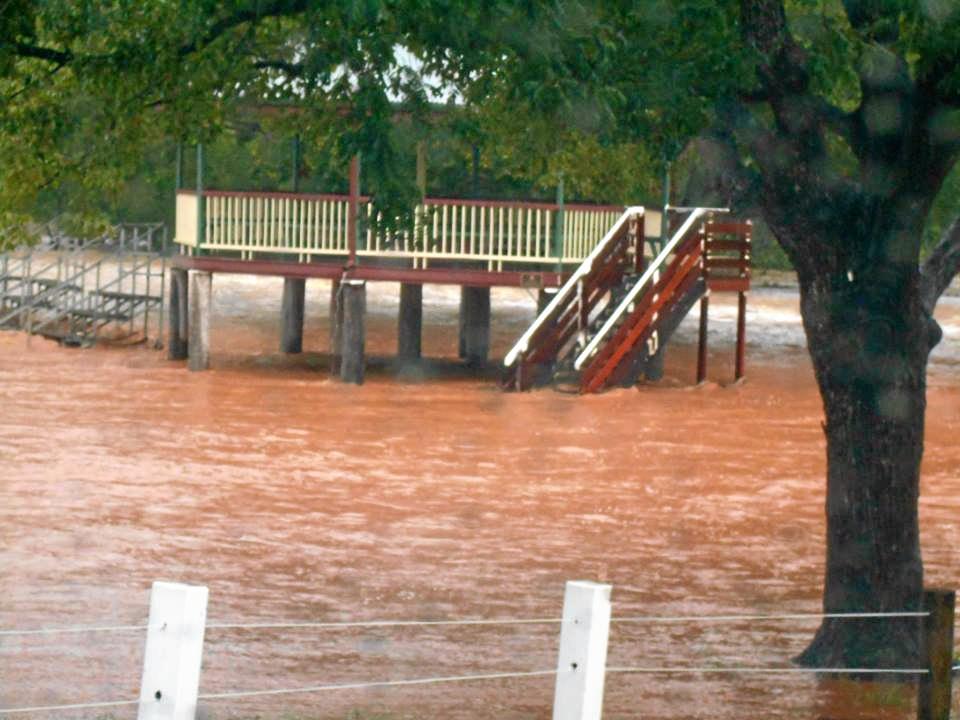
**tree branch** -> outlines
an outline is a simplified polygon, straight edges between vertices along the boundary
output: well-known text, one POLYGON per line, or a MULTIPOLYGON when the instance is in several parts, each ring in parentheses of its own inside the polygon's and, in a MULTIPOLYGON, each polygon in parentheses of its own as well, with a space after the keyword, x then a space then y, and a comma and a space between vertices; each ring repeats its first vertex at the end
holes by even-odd
POLYGON ((206 47, 228 31, 245 23, 254 23, 262 19, 270 17, 284 17, 298 14, 306 11, 308 4, 307 0, 275 0, 262 4, 258 1, 254 7, 239 11, 216 22, 198 39, 179 48, 178 56, 182 58, 206 47))
POLYGON ((921 269, 921 299, 926 310, 931 313, 940 297, 949 286, 952 281, 960 272, 960 216, 958 216, 947 230, 934 250, 924 263, 921 269))
POLYGON ((20 42, 13 42, 13 48, 16 55, 23 58, 31 58, 38 59, 53 63, 61 66, 69 64, 74 59, 74 55, 68 51, 62 51, 50 48, 28 44, 20 42))
POLYGON ((806 92, 809 84, 809 75, 806 69, 806 53, 794 40, 788 29, 783 0, 741 0, 741 25, 744 42, 761 56, 758 71, 763 89, 772 101, 778 97, 799 92, 806 92))

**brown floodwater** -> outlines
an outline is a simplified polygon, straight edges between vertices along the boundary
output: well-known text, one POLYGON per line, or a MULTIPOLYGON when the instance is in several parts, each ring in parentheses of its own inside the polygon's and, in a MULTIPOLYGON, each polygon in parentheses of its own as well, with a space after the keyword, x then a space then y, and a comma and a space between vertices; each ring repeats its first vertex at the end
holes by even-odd
MULTIPOLYGON (((494 385, 495 370, 477 377, 455 362, 457 288, 426 288, 424 352, 433 359, 414 368, 394 368, 396 285, 372 286, 368 300, 370 371, 363 387, 345 386, 327 377, 327 283, 309 283, 306 354, 285 358, 276 351, 280 284, 276 280, 216 276, 212 371, 194 374, 144 346, 73 350, 15 333, 0 333, 0 629, 145 623, 150 583, 160 578, 210 587, 209 622, 559 617, 565 579, 595 579, 613 583, 614 616, 817 612, 823 564, 824 445, 819 404, 792 290, 763 290, 751 294, 747 382, 732 386, 734 308, 723 296, 711 303, 711 382, 693 388, 696 325, 689 318, 668 354, 667 375, 661 384, 582 398, 549 390, 504 395, 494 385)), ((554 668, 559 628, 549 625, 328 630, 208 630, 201 693, 279 689, 332 683, 554 668)), ((606 718, 906 718, 914 716, 912 688, 793 675, 609 675, 605 705, 606 718)), ((550 718, 552 677, 204 701, 206 718, 550 718)), ((0 708, 137 698, 144 634, 140 631, 90 635, 0 637, 0 708)), ((960 303, 948 297, 938 311, 947 336, 931 361, 927 440, 920 511, 927 584, 958 586, 960 522, 960 303)), ((612 626, 609 663, 618 666, 788 666, 815 630, 815 622, 769 622, 612 626)), ((500 357, 533 315, 534 300, 521 291, 494 291, 493 350, 500 357)), ((103 709, 35 715, 98 718, 103 709)), ((113 717, 134 718, 134 708, 115 708, 113 717)))

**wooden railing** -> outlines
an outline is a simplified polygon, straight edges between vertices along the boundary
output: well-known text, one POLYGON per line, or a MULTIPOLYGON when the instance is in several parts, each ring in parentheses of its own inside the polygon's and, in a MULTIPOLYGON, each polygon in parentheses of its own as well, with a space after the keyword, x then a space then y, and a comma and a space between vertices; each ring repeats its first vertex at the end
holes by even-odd
MULTIPOLYGON (((415 209, 413 230, 389 235, 375 231, 369 198, 359 196, 357 203, 358 214, 365 219, 353 253, 358 257, 391 257, 411 260, 414 267, 425 267, 434 260, 476 261, 487 264, 490 270, 502 270, 504 265, 523 264, 578 263, 585 258, 623 211, 618 206, 565 205, 562 209, 555 204, 430 198, 415 209)), ((264 254, 295 255, 302 263, 314 256, 342 256, 351 254, 348 228, 352 204, 350 196, 247 192, 203 191, 203 216, 198 216, 197 194, 191 190, 177 193, 176 242, 193 252, 240 253, 245 259, 264 254)))

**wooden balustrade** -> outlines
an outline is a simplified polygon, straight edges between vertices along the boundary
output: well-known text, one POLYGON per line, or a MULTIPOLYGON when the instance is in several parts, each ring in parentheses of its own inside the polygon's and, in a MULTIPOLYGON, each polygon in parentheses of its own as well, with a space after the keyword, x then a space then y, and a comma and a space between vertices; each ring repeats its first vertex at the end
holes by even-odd
MULTIPOLYGON (((357 246, 357 257, 399 258, 411 260, 414 267, 424 267, 436 260, 484 262, 490 271, 517 264, 579 263, 586 256, 623 210, 613 206, 565 205, 563 211, 560 243, 558 237, 557 204, 427 198, 415 211, 414 229, 393 234, 377 231, 369 198, 361 197, 359 214, 367 220, 357 246)), ((198 218, 197 195, 191 191, 180 191, 177 196, 177 242, 193 252, 238 253, 244 258, 265 254, 295 255, 302 262, 321 255, 343 256, 349 253, 348 219, 350 211, 350 196, 275 193, 203 191, 203 219, 198 218)))

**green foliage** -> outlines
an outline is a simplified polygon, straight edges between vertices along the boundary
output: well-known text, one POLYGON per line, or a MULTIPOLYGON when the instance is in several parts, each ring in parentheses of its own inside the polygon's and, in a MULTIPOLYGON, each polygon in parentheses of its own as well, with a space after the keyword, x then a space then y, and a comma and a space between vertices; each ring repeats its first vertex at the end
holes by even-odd
MULTIPOLYGON (((299 133, 306 149, 303 190, 344 191, 349 157, 362 154, 363 191, 372 195, 386 225, 404 224, 415 199, 413 146, 428 138, 431 194, 552 197, 562 175, 568 200, 650 203, 658 198, 663 161, 675 159, 690 140, 711 126, 734 130, 745 169, 763 176, 765 156, 745 134, 793 132, 763 97, 749 98, 763 82, 772 47, 744 41, 743 12, 760 4, 724 0, 483 0, 368 0, 324 4, 307 0, 187 0, 135 3, 128 0, 7 0, 0 8, 0 228, 32 217, 94 227, 122 214, 132 219, 161 208, 168 218, 175 141, 207 143, 209 186, 275 189, 289 186, 289 138, 299 133)), ((911 80, 943 100, 929 127, 934 140, 960 139, 960 10, 954 0, 886 0, 879 2, 784 0, 790 38, 804 54, 801 62, 777 65, 780 78, 809 77, 806 88, 842 116, 863 109, 865 83, 887 82, 905 67, 911 80)), ((834 184, 871 182, 880 188, 904 181, 861 162, 861 147, 831 122, 823 123, 827 161, 814 171, 834 184)), ((957 193, 956 181, 946 182, 928 222, 928 237, 947 224, 957 193)), ((897 118, 876 102, 862 114, 874 131, 897 118)), ((798 185, 796 202, 810 193, 798 185)))

